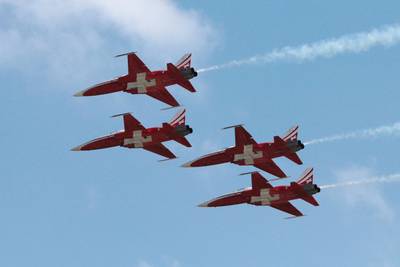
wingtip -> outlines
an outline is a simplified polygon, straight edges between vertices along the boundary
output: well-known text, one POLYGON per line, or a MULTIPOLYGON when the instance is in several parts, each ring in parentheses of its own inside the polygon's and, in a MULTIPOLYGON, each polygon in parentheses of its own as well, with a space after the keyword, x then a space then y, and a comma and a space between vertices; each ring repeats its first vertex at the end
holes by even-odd
POLYGON ((233 125, 221 128, 223 129, 221 130, 226 130, 231 128, 235 128, 244 126, 244 124, 236 124, 238 125, 233 125))
POLYGON ((130 52, 119 54, 113 57, 115 57, 116 58, 128 55, 132 54, 136 54, 138 52, 134 51, 132 52, 130 52))
POLYGON ((169 158, 158 160, 158 162, 163 162, 173 160, 179 158, 177 157, 172 157, 174 158, 169 158))

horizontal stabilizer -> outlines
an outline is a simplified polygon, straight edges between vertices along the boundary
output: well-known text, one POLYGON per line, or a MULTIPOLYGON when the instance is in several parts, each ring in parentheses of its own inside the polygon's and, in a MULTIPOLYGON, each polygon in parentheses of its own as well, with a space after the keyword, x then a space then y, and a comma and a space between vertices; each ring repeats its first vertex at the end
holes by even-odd
POLYGON ((168 63, 167 66, 167 70, 169 75, 173 77, 176 81, 176 83, 186 89, 191 92, 196 92, 195 88, 193 86, 182 74, 179 69, 172 64, 173 63, 168 63))
POLYGON ((303 163, 299 157, 296 153, 289 153, 291 154, 286 154, 285 157, 299 165, 302 165, 303 163))
POLYGON ((192 147, 192 146, 188 140, 184 137, 180 136, 175 136, 174 135, 173 140, 183 145, 184 146, 188 147, 192 147))
POLYGON ((315 198, 313 196, 309 195, 302 195, 300 198, 305 201, 309 203, 314 206, 319 206, 319 204, 315 198))

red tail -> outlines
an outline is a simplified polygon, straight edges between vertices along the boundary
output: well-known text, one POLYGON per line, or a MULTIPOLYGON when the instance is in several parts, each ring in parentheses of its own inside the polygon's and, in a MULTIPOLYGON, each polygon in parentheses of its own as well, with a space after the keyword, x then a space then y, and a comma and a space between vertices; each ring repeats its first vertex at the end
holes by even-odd
POLYGON ((178 69, 183 69, 192 67, 191 66, 191 53, 188 53, 184 55, 175 65, 178 69))
POLYGON ((185 120, 186 110, 184 109, 180 111, 173 117, 173 118, 169 123, 171 126, 175 127, 179 125, 185 125, 185 120))
POLYGON ((292 141, 297 140, 298 136, 298 134, 299 126, 295 126, 291 128, 282 139, 285 141, 290 141, 288 140, 292 141))
POLYGON ((305 171, 301 176, 297 182, 297 184, 301 185, 313 183, 313 168, 309 168, 305 170, 305 171))

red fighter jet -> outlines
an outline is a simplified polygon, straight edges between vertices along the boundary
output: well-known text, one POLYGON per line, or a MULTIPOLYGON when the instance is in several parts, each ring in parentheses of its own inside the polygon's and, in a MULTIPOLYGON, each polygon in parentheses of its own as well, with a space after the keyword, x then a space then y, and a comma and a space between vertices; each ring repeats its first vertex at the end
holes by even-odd
POLYGON ((79 146, 72 149, 74 151, 82 151, 108 148, 118 146, 129 148, 141 148, 160 155, 169 159, 177 158, 168 148, 167 148, 161 143, 172 140, 173 140, 187 147, 191 147, 191 145, 185 136, 194 132, 190 126, 185 124, 185 109, 180 112, 178 112, 171 122, 162 124, 162 127, 146 128, 136 119, 130 113, 116 115, 112 117, 123 116, 124 124, 124 130, 119 131, 106 136, 101 137, 79 146))
POLYGON ((289 202, 290 200, 301 199, 315 206, 319 205, 318 203, 312 195, 320 192, 320 188, 315 184, 313 184, 313 169, 311 168, 306 170, 299 180, 297 182, 293 182, 288 186, 279 186, 273 187, 262 175, 257 172, 252 172, 252 187, 243 189, 239 191, 219 197, 199 205, 199 207, 215 207, 241 204, 245 203, 258 206, 269 206, 290 214, 296 217, 303 216, 303 214, 289 202))
POLYGON ((278 157, 285 157, 300 165, 302 162, 296 153, 298 151, 304 148, 304 146, 301 141, 297 139, 298 135, 298 126, 292 127, 284 137, 275 136, 273 143, 257 143, 250 134, 246 131, 242 125, 237 125, 224 128, 235 128, 235 146, 213 153, 206 155, 195 160, 182 165, 182 167, 196 167, 220 164, 229 162, 239 165, 252 165, 258 168, 281 178, 285 178, 286 174, 276 165, 272 159, 278 157))
POLYGON ((179 106, 179 104, 171 94, 167 91, 166 87, 172 85, 177 84, 191 92, 197 92, 189 80, 197 76, 197 72, 191 66, 191 54, 186 54, 180 59, 176 65, 169 63, 167 65, 167 70, 151 71, 148 68, 135 53, 128 53, 126 54, 118 55, 117 57, 128 55, 128 74, 109 81, 104 82, 77 93, 73 96, 91 96, 100 95, 123 91, 124 92, 134 94, 146 94, 173 107, 179 106))

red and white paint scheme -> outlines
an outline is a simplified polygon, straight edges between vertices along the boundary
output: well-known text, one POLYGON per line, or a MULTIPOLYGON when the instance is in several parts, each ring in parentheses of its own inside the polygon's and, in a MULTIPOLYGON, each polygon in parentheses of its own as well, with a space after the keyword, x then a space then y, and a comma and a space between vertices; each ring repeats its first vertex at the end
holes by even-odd
POLYGON ((303 163, 296 152, 305 148, 301 141, 297 139, 299 126, 292 127, 284 137, 274 136, 274 141, 269 143, 257 143, 249 133, 245 129, 242 125, 237 125, 224 128, 235 128, 235 146, 213 153, 206 155, 195 160, 182 165, 182 167, 196 167, 220 164, 229 162, 239 165, 252 165, 258 168, 281 178, 285 178, 286 174, 278 167, 272 159, 279 157, 285 157, 300 165, 303 163))
POLYGON ((130 113, 120 114, 112 117, 123 116, 124 126, 124 130, 119 131, 103 137, 98 138, 72 149, 74 151, 81 151, 101 149, 119 146, 129 148, 141 148, 160 155, 169 159, 177 158, 167 147, 162 144, 164 142, 173 140, 187 147, 191 147, 191 145, 185 136, 194 132, 190 126, 185 124, 185 115, 186 111, 182 110, 176 114, 174 118, 168 123, 163 123, 161 127, 146 128, 136 119, 130 113))
POLYGON ((221 196, 206 202, 199 205, 199 207, 216 207, 241 204, 249 204, 259 206, 269 206, 290 214, 296 217, 304 215, 299 210, 292 205, 289 201, 297 199, 301 199, 315 206, 320 206, 312 195, 320 192, 320 188, 315 184, 313 184, 313 168, 308 168, 297 182, 293 182, 287 186, 279 186, 273 187, 259 172, 252 172, 252 187, 243 189, 239 191, 221 196))
POLYGON ((166 87, 172 85, 177 84, 191 92, 197 92, 189 80, 197 76, 197 72, 191 66, 191 54, 185 54, 175 65, 171 63, 167 63, 167 70, 150 71, 146 65, 142 61, 135 53, 120 54, 116 57, 127 56, 128 60, 128 74, 109 81, 104 82, 93 86, 85 90, 78 92, 73 96, 91 96, 100 95, 118 92, 124 92, 132 94, 145 94, 174 107, 179 106, 179 104, 173 96, 167 91, 166 87))

